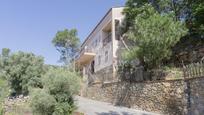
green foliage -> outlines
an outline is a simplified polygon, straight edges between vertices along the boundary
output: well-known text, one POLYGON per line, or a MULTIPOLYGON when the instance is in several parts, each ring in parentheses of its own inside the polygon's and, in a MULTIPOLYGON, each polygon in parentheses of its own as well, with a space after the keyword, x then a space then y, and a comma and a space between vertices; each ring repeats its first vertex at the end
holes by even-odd
POLYGON ((5 77, 5 75, 4 66, 7 65, 6 61, 7 61, 10 50, 6 48, 5 48, 3 49, 2 50, 2 55, 0 55, 0 115, 3 115, 3 110, 4 112, 3 107, 3 103, 6 96, 8 96, 8 95, 9 91, 8 93, 9 88, 8 83, 5 77))
POLYGON ((136 17, 141 14, 144 10, 139 9, 139 7, 142 7, 146 5, 144 4, 150 4, 158 11, 156 12, 161 12, 163 13, 168 11, 164 10, 168 8, 169 13, 171 11, 172 11, 170 7, 168 6, 170 5, 172 1, 168 0, 151 0, 153 1, 147 0, 127 0, 125 9, 124 9, 123 13, 125 14, 125 18, 123 22, 123 25, 121 27, 121 33, 123 34, 127 32, 127 31, 133 27, 134 23, 136 17))
POLYGON ((174 20, 175 21, 185 21, 190 33, 197 33, 203 35, 204 33, 204 24, 203 20, 204 16, 204 1, 202 0, 127 0, 126 4, 126 8, 124 9, 125 19, 124 24, 122 28, 125 34, 132 26, 137 15, 141 13, 136 10, 140 7, 145 5, 146 4, 151 4, 155 9, 155 10, 161 14, 171 14, 171 16, 174 20))
MULTIPOLYGON (((38 111, 38 106, 46 106, 41 108, 46 108, 47 106, 48 105, 43 105, 39 102, 43 101, 43 96, 42 99, 41 99, 40 95, 39 98, 33 98, 32 107, 35 112, 47 115, 53 114, 54 115, 70 115, 76 108, 73 97, 73 95, 78 93, 80 86, 80 79, 78 75, 76 73, 68 71, 67 70, 62 68, 57 68, 59 69, 52 69, 47 72, 43 78, 44 92, 46 92, 46 94, 54 98, 52 98, 56 103, 54 104, 54 108, 49 111, 50 114, 46 114, 41 111, 38 111), (33 106, 34 105, 36 106, 33 106)), ((33 97, 36 97, 37 92, 33 97)), ((43 103, 47 103, 46 100, 45 102, 41 102, 43 103)))
POLYGON ((130 60, 134 60, 137 58, 142 62, 145 67, 150 68, 157 68, 161 64, 162 60, 169 58, 171 55, 171 48, 179 41, 182 36, 186 34, 186 30, 185 26, 181 23, 180 22, 176 22, 168 15, 161 15, 155 11, 153 7, 150 5, 148 5, 147 4, 137 9, 140 11, 142 11, 135 19, 134 25, 132 29, 127 33, 128 39, 132 41, 134 44, 130 51, 126 52, 125 54, 125 58, 130 60))
POLYGON ((52 112, 53 114, 55 108, 56 102, 55 98, 42 89, 36 89, 32 95, 33 95, 32 97, 31 104, 32 110, 34 115, 52 115, 52 112))
POLYGON ((121 33, 123 34, 129 30, 129 28, 131 28, 134 23, 135 18, 140 12, 138 11, 138 7, 140 7, 145 3, 149 1, 147 0, 127 0, 125 9, 124 9, 123 13, 125 14, 125 18, 122 24, 123 24, 120 29, 121 29, 121 33))
POLYGON ((6 66, 8 66, 8 61, 10 53, 10 49, 6 48, 3 48, 1 53, 0 56, 0 73, 1 75, 0 76, 3 77, 3 76, 6 77, 4 75, 5 71, 4 71, 6 66))
POLYGON ((10 93, 13 95, 25 94, 25 95, 29 93, 28 88, 31 87, 42 87, 41 78, 41 77, 44 72, 43 64, 44 62, 43 58, 35 55, 31 53, 18 52, 8 56, 8 59, 6 60, 6 64, 4 64, 4 70, 3 68, 4 74, 8 81, 12 92, 10 93))
POLYGON ((182 79, 183 79, 183 70, 180 68, 173 67, 169 66, 165 66, 161 69, 163 70, 164 70, 164 71, 167 75, 166 76, 166 80, 182 79))
POLYGON ((77 31, 76 29, 72 29, 70 30, 66 29, 62 31, 58 31, 55 37, 52 41, 52 42, 56 48, 60 53, 61 55, 60 60, 63 61, 66 65, 70 63, 70 61, 73 61, 73 59, 79 48, 79 38, 77 36, 77 31))
POLYGON ((3 48, 2 51, 2 58, 8 58, 10 53, 10 49, 6 48, 3 48))
POLYGON ((6 80, 6 79, 1 76, 1 72, 0 74, 0 115, 3 115, 3 110, 4 112, 3 108, 3 104, 4 100, 6 97, 7 95, 8 97, 8 91, 9 89, 8 84, 6 80))
POLYGON ((48 90, 50 94, 57 96, 58 94, 58 92, 64 93, 66 94, 70 94, 66 96, 70 97, 68 96, 71 95, 72 95, 77 93, 80 87, 79 88, 80 84, 79 83, 80 79, 78 75, 76 74, 78 73, 67 71, 67 70, 63 68, 58 68, 60 69, 52 69, 48 72, 45 74, 44 79, 44 85, 46 89, 47 87, 47 91, 48 90))
POLYGON ((195 2, 193 2, 192 7, 192 13, 193 17, 192 15, 193 19, 192 20, 193 24, 192 26, 194 31, 202 35, 204 35, 204 1, 202 0, 198 0, 195 2))
POLYGON ((7 64, 8 64, 7 62, 10 50, 6 48, 2 49, 2 55, 0 55, 0 115, 3 115, 3 103, 6 96, 8 96, 9 92, 9 88, 8 83, 6 79, 5 73, 4 69, 7 64))
POLYGON ((121 81, 130 81, 134 80, 130 78, 135 78, 135 74, 136 76, 135 72, 137 68, 135 67, 137 66, 133 66, 135 65, 129 62, 123 62, 125 63, 121 63, 118 67, 118 71, 119 77, 121 81))

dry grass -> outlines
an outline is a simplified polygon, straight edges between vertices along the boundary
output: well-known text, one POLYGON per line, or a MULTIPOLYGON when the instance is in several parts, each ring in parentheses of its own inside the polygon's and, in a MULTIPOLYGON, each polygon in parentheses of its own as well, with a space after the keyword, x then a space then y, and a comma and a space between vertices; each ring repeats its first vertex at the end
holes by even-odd
POLYGON ((73 115, 84 115, 84 113, 76 112, 74 112, 73 115))
MULTIPOLYGON (((32 115, 32 111, 30 107, 29 106, 29 102, 17 102, 19 103, 14 103, 10 105, 9 106, 8 110, 7 111, 4 115, 32 115)), ((74 112, 73 115, 85 115, 83 113, 79 112, 74 112)))
POLYGON ((13 103, 7 107, 7 111, 6 111, 5 115, 32 115, 32 111, 30 107, 29 106, 29 102, 19 102, 17 103, 13 103))
POLYGON ((174 67, 170 68, 165 68, 165 70, 164 70, 166 74, 165 79, 166 80, 170 80, 183 79, 183 72, 181 68, 177 68, 174 67))

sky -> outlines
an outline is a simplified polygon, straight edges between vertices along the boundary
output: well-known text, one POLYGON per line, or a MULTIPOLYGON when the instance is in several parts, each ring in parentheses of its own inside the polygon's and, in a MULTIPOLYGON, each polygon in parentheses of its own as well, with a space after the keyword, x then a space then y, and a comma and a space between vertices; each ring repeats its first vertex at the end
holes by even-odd
POLYGON ((55 35, 57 31, 67 29, 77 28, 78 32, 78 36, 82 42, 89 34, 101 19, 111 7, 124 6, 126 0, 0 0, 0 49, 5 48, 10 48, 12 52, 22 51, 30 53, 31 52, 37 55, 43 56, 46 64, 57 65, 61 64, 58 62, 60 55, 55 48, 51 42, 55 35))

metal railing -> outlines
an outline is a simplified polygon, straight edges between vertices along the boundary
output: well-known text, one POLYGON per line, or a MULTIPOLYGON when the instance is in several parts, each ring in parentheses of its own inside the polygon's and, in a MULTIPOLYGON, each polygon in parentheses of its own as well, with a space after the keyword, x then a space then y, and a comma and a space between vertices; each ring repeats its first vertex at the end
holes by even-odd
POLYGON ((93 51, 89 48, 86 46, 84 47, 80 50, 80 51, 75 57, 75 59, 77 59, 86 52, 92 53, 93 51))
POLYGON ((200 77, 204 77, 204 60, 201 61, 197 63, 193 63, 188 65, 183 66, 184 79, 185 78, 186 79, 200 77))
POLYGON ((82 54, 86 52, 90 52, 91 54, 92 50, 91 49, 85 46, 85 47, 81 49, 80 54, 82 54))

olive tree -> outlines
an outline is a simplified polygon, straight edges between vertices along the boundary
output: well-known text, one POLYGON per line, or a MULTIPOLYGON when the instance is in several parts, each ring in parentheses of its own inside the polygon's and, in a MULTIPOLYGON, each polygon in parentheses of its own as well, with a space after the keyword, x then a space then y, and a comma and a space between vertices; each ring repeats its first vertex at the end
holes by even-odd
POLYGON ((43 73, 44 75, 44 62, 43 58, 39 56, 35 56, 34 54, 30 53, 21 52, 17 52, 9 55, 7 60, 7 64, 4 65, 4 74, 9 83, 9 85, 11 89, 11 95, 17 95, 22 94, 27 95, 29 92, 29 87, 41 87, 42 89, 41 77, 43 73))
POLYGON ((80 79, 77 73, 68 71, 64 68, 53 68, 55 69, 50 69, 43 77, 43 88, 42 90, 38 90, 36 93, 32 94, 32 99, 31 106, 33 110, 34 113, 38 113, 40 115, 70 115, 76 108, 76 107, 73 96, 78 93, 78 92, 80 88, 80 79), (45 96, 50 98, 48 99, 51 101, 47 101, 45 97, 44 99, 45 96))

